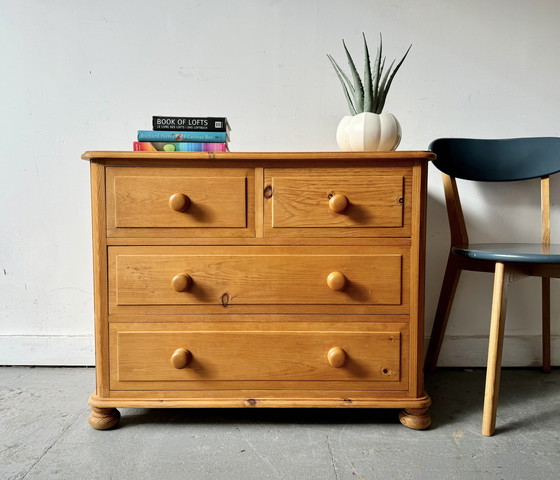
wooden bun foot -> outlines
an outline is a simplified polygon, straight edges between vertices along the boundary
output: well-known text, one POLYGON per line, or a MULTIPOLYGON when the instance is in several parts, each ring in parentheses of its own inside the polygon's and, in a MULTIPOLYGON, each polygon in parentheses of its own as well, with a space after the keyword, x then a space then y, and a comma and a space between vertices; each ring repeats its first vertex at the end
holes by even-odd
POLYGON ((92 412, 88 418, 88 422, 91 427, 98 430, 105 430, 110 429, 118 425, 121 416, 119 411, 115 408, 104 408, 92 407, 92 412))
POLYGON ((419 430, 425 429, 429 427, 431 423, 431 416, 427 413, 429 408, 408 408, 399 413, 399 417, 401 424, 409 428, 419 430))

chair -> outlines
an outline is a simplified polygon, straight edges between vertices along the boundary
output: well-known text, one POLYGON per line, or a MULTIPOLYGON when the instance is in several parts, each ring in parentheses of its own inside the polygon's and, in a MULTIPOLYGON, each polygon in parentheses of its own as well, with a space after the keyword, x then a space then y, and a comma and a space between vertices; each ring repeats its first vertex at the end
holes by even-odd
POLYGON ((549 176, 560 171, 560 138, 545 137, 496 140, 462 139, 437 139, 429 147, 438 157, 433 163, 442 173, 451 237, 451 246, 425 363, 425 371, 435 370, 458 281, 462 270, 494 272, 494 280, 482 429, 483 435, 492 436, 495 430, 506 309, 507 287, 510 282, 529 276, 542 277, 542 311, 543 371, 550 372, 550 278, 560 278, 560 245, 550 245, 550 211, 549 176), (494 244, 469 244, 467 232, 457 188, 456 178, 467 180, 490 182, 516 181, 541 178, 541 217, 542 242, 535 244, 498 243, 494 244))

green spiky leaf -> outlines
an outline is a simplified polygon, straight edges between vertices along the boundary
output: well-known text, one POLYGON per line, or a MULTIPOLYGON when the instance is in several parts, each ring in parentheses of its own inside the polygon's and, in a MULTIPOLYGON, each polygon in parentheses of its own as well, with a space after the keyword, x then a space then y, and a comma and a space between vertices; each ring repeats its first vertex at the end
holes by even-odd
POLYGON ((372 76, 370 62, 369 52, 367 43, 366 38, 364 33, 362 33, 364 42, 364 52, 365 57, 364 76, 364 81, 363 85, 364 89, 364 112, 369 112, 373 109, 373 104, 374 92, 372 88, 372 76))
POLYGON ((364 112, 382 113, 386 99, 394 78, 410 51, 412 44, 393 70, 394 60, 385 72, 385 63, 386 59, 383 55, 382 37, 381 33, 374 64, 372 71, 367 41, 364 33, 362 33, 364 44, 364 73, 363 84, 352 57, 344 41, 343 44, 350 69, 352 81, 340 67, 331 55, 327 55, 340 81, 351 115, 364 112))
POLYGON ((356 115, 357 112, 352 102, 352 98, 349 92, 349 87, 353 88, 348 78, 338 65, 334 59, 331 55, 327 54, 327 56, 331 62, 337 74, 343 89, 348 105, 351 115, 356 115), (346 81, 348 85, 344 82, 346 81))
POLYGON ((340 75, 339 78, 345 87, 349 93, 353 96, 354 92, 354 88, 351 81, 350 80, 346 74, 341 68, 331 55, 327 54, 327 56, 331 62, 332 65, 336 72, 340 75))
POLYGON ((410 45, 400 62, 399 62, 390 76, 383 91, 381 93, 380 112, 383 109, 386 99, 388 93, 395 75, 403 63, 409 52, 412 46, 413 45, 410 45))
MULTIPOLYGON (((378 102, 375 108, 374 113, 381 114, 384 104, 384 93, 386 92, 386 88, 387 82, 394 64, 394 60, 385 73, 380 83, 377 98, 378 102)), ((383 61, 383 68, 385 65, 385 58, 383 61)), ((382 74, 384 68, 381 71, 382 74)))
POLYGON ((353 60, 343 40, 343 44, 347 57, 354 85, 354 106, 357 112, 360 113, 364 111, 363 104, 364 95, 363 86, 361 79, 358 73, 353 60))
POLYGON ((379 46, 377 50, 376 58, 374 66, 375 75, 375 79, 374 83, 372 87, 372 94, 374 98, 372 109, 368 111, 374 112, 376 108, 378 101, 378 91, 380 79, 382 72, 384 64, 384 58, 383 60, 383 65, 381 61, 382 55, 382 37, 380 32, 380 41, 379 46))
POLYGON ((334 61, 335 70, 337 70, 342 76, 345 82, 348 89, 348 92, 350 92, 353 98, 354 92, 354 87, 351 80, 349 78, 346 74, 340 67, 337 62, 336 62, 332 56, 330 56, 332 60, 333 63, 334 61))
POLYGON ((371 111, 374 113, 378 113, 378 106, 380 102, 381 95, 380 94, 381 86, 383 83, 383 81, 378 81, 382 78, 384 69, 385 69, 385 62, 386 58, 384 57, 381 62, 381 64, 379 70, 376 85, 377 83, 376 88, 374 93, 375 97, 375 99, 373 107, 371 111))

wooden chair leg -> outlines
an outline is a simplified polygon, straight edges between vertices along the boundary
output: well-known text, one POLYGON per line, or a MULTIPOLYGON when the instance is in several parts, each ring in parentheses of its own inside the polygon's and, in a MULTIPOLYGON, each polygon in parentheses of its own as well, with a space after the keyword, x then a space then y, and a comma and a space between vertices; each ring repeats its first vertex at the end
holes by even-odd
POLYGON ((426 372, 431 372, 435 371, 447 325, 454 297, 460 276, 462 270, 458 264, 457 259, 451 252, 449 255, 443 282, 441 289, 433 326, 424 366, 426 372))
POLYGON ((504 335, 507 297, 507 283, 506 268, 503 263, 497 262, 495 270, 491 320, 488 353, 488 357, 484 403, 482 430, 482 434, 486 436, 491 436, 495 433, 496 416, 498 400, 504 335))
POLYGON ((547 373, 551 373, 551 342, 550 319, 550 278, 542 278, 542 370, 547 373))

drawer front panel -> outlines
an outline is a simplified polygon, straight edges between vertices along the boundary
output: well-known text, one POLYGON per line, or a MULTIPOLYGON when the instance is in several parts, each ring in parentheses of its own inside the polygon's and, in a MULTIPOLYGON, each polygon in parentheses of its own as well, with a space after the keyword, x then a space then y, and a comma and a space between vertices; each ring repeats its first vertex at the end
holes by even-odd
POLYGON ((411 172, 404 167, 393 171, 377 171, 373 169, 354 172, 349 177, 346 172, 322 169, 315 173, 311 169, 304 178, 300 171, 293 172, 286 169, 267 169, 265 175, 265 225, 268 235, 304 234, 305 236, 337 234, 357 236, 405 236, 410 234, 410 196, 411 172))
POLYGON ((266 330, 253 330, 239 324, 236 329, 211 324, 200 329, 179 324, 112 324, 110 328, 111 362, 111 388, 116 390, 137 389, 186 389, 279 388, 321 388, 325 389, 352 388, 369 390, 378 389, 380 383, 391 389, 405 388, 406 375, 401 374, 401 358, 406 329, 404 324, 383 325, 377 330, 375 325, 369 325, 365 331, 324 331, 302 330, 306 326, 298 325, 293 331, 290 324, 269 325, 266 330), (172 357, 180 357, 185 351, 187 356, 173 364, 172 357))
POLYGON ((245 178, 227 178, 197 177, 193 178, 171 177, 149 177, 120 176, 115 178, 114 186, 116 197, 115 224, 116 228, 131 227, 219 227, 246 227, 246 219, 245 178), (172 195, 183 195, 189 197, 190 205, 186 211, 174 211, 169 204, 172 195))
POLYGON ((376 305, 401 306, 405 302, 403 293, 404 271, 408 271, 408 248, 394 247, 155 247, 109 247, 110 274, 109 285, 112 307, 140 306, 213 305, 223 307, 241 305, 376 305), (176 276, 183 291, 177 291, 176 276))
POLYGON ((107 225, 110 236, 171 236, 178 231, 185 236, 202 232, 206 232, 204 236, 219 235, 223 229, 246 229, 248 225, 248 213, 253 216, 253 208, 249 209, 248 192, 248 172, 240 169, 167 169, 110 167, 107 170, 107 225))
POLYGON ((336 177, 323 177, 317 180, 300 178, 276 177, 272 179, 273 198, 272 207, 272 228, 301 227, 357 227, 361 228, 382 227, 403 227, 403 176, 368 176, 349 181, 342 181, 336 177), (330 202, 335 195, 346 198, 347 206, 339 213, 333 212, 329 207, 330 202))

